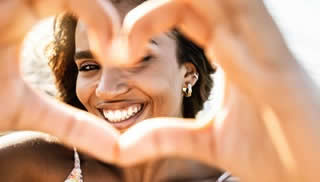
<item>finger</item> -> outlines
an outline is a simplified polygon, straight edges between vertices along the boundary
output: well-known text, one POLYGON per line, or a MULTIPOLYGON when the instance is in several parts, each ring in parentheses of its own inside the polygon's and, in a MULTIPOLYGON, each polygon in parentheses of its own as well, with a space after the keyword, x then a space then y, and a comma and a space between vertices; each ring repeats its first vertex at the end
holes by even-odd
POLYGON ((54 1, 50 0, 31 0, 33 1, 26 0, 22 1, 18 0, 6 0, 0 3, 1 14, 0 19, 0 33, 7 35, 0 38, 0 46, 3 47, 4 45, 20 43, 23 39, 25 35, 35 23, 41 19, 51 15, 54 15, 63 11, 70 11, 74 13, 84 21, 90 27, 89 32, 91 43, 93 48, 93 52, 100 57, 104 57, 102 54, 104 53, 108 44, 113 37, 120 28, 119 16, 117 15, 116 11, 110 2, 105 0, 58 0, 54 1))
POLYGON ((145 44, 154 36, 158 34, 169 30, 174 27, 177 28, 199 45, 205 47, 212 34, 215 24, 222 22, 225 22, 225 16, 221 7, 219 1, 205 0, 196 1, 184 0, 164 0, 160 1, 148 1, 130 12, 126 17, 123 26, 124 35, 128 38, 130 55, 130 60, 138 60, 139 57, 143 56, 145 44))
POLYGON ((23 38, 26 33, 32 26, 37 20, 30 11, 30 8, 28 7, 24 4, 19 1, 15 0, 11 1, 11 0, 0 1, 0 11, 1 9, 0 18, 0 33, 3 35, 7 35, 5 36, 1 36, 0 39, 0 47, 3 48, 11 44, 14 44, 22 42, 23 38))
POLYGON ((186 12, 183 18, 183 21, 178 25, 177 26, 179 30, 180 31, 190 39, 199 45, 203 47, 205 46, 207 41, 210 37, 211 33, 210 34, 211 30, 208 29, 209 25, 207 25, 206 21, 198 21, 202 19, 202 17, 194 11, 193 10, 189 10, 187 14, 186 12))
POLYGON ((108 125, 105 121, 91 115, 86 112, 71 107, 58 102, 55 100, 35 92, 35 91, 26 86, 27 87, 25 92, 28 96, 23 98, 19 112, 20 114, 15 118, 14 128, 17 129, 41 131, 57 137, 63 143, 71 147, 75 147, 80 150, 89 154, 105 162, 112 162, 117 161, 118 146, 117 141, 119 134, 112 126, 108 125))
POLYGON ((217 0, 200 0, 196 1, 190 0, 184 0, 187 4, 187 11, 184 15, 183 20, 179 25, 179 29, 192 40, 199 45, 203 47, 206 47, 209 39, 214 33, 215 26, 218 24, 226 24, 228 21, 224 8, 222 5, 221 1, 217 0))
POLYGON ((135 61, 142 57, 144 53, 144 47, 149 40, 154 36, 160 33, 170 30, 175 25, 180 23, 183 17, 185 7, 182 2, 170 0, 155 0, 153 1, 148 1, 129 12, 124 21, 123 26, 123 34, 125 38, 127 38, 128 49, 131 60, 135 61))
POLYGON ((62 12, 63 11, 69 11, 76 14, 80 18, 95 31, 105 34, 110 38, 117 32, 119 31, 120 27, 120 20, 117 12, 110 1, 104 0, 58 0, 54 1, 48 0, 38 0, 28 1, 26 0, 26 4, 30 7, 30 9, 34 11, 33 14, 41 18, 54 15, 62 12))
POLYGON ((47 0, 35 0, 29 2, 29 7, 33 10, 35 15, 41 18, 59 13, 63 11, 68 11, 73 13, 83 21, 89 27, 88 31, 90 39, 90 43, 93 53, 100 58, 104 58, 104 54, 108 48, 108 46, 115 35, 119 32, 120 26, 120 19, 116 11, 111 2, 104 0, 59 0, 55 1, 47 0))
POLYGON ((214 144, 211 135, 211 127, 209 123, 201 126, 187 120, 175 118, 158 118, 156 119, 148 120, 133 127, 120 137, 119 144, 120 150, 119 161, 124 167, 154 159, 157 159, 165 157, 173 157, 186 158, 200 161, 210 165, 214 163, 215 159, 214 144))
POLYGON ((90 47, 99 60, 104 60, 107 56, 108 52, 110 43, 113 39, 120 29, 120 18, 116 10, 110 1, 102 0, 69 0, 69 6, 70 10, 76 14, 84 23, 88 25, 88 31, 90 47))

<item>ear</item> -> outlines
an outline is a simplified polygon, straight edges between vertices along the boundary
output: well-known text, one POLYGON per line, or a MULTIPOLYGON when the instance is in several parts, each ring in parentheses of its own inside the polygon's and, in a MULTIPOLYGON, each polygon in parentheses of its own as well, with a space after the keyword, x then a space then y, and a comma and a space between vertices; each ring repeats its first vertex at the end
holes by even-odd
POLYGON ((199 76, 199 73, 198 73, 196 68, 195 65, 190 62, 185 62, 187 63, 183 63, 183 65, 186 71, 185 70, 184 79, 184 84, 187 85, 190 83, 193 87, 195 85, 198 80, 199 76))

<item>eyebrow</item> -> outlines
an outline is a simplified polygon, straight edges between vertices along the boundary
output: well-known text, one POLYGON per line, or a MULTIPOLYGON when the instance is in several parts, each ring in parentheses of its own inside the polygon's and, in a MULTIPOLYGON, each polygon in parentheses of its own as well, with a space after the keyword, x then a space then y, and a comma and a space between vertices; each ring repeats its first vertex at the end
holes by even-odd
POLYGON ((74 56, 74 60, 85 59, 93 59, 94 57, 91 51, 89 50, 83 50, 85 51, 80 51, 76 52, 74 56))
MULTIPOLYGON (((93 53, 89 50, 86 50, 82 51, 77 51, 74 55, 74 60, 77 61, 75 60, 86 59, 94 59, 93 53)), ((159 44, 154 40, 152 40, 148 41, 152 44, 156 45, 158 46, 159 44)))

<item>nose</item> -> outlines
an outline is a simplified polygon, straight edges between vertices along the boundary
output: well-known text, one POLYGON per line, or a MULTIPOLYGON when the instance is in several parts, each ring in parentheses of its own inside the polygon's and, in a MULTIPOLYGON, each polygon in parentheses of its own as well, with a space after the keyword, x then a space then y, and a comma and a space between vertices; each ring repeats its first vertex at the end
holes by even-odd
POLYGON ((122 74, 120 70, 116 69, 110 69, 106 70, 103 70, 101 77, 98 84, 96 88, 96 96, 102 99, 113 99, 128 92, 130 90, 128 86, 128 81, 126 77, 122 74))

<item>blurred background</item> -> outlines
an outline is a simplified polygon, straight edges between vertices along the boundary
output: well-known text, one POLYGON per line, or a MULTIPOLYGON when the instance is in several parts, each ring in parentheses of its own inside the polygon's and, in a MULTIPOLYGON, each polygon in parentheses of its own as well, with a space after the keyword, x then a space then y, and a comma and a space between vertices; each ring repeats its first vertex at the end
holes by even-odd
MULTIPOLYGON (((274 18, 285 38, 290 48, 298 59, 318 85, 320 85, 320 6, 320 0, 265 0, 265 3, 271 14, 274 18)), ((44 21, 37 25, 27 38, 25 45, 25 49, 23 53, 23 59, 22 68, 25 79, 35 87, 42 90, 51 95, 55 95, 56 91, 54 86, 52 77, 49 69, 47 65, 47 60, 44 54, 44 49, 50 40, 52 40, 52 18, 44 21)), ((206 116, 212 112, 208 109, 212 103, 208 102, 203 112, 199 113, 199 117, 206 116)))
POLYGON ((320 85, 320 1, 318 0, 265 0, 265 4, 269 9, 272 15, 278 24, 291 49, 295 54, 300 61, 305 67, 316 82, 320 85))

